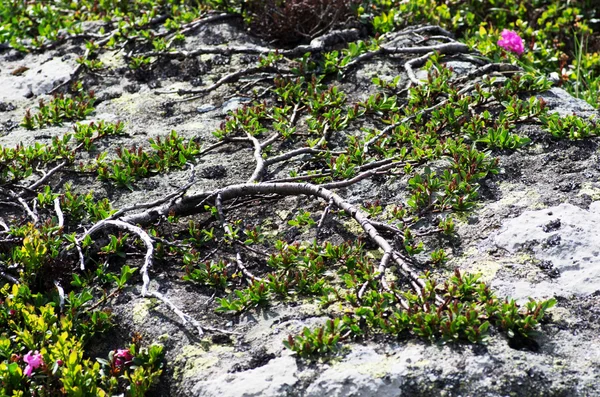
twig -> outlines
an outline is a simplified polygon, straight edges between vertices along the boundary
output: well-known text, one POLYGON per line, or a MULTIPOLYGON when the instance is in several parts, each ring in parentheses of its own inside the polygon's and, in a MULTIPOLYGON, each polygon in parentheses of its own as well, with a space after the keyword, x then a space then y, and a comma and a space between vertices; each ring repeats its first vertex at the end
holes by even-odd
MULTIPOLYGON (((85 238, 102 229, 110 226, 125 229, 137 235, 144 243, 146 247, 146 252, 143 266, 142 266, 141 271, 143 283, 142 288, 142 296, 146 296, 148 292, 148 287, 150 280, 148 274, 148 268, 151 267, 154 248, 151 237, 141 228, 120 220, 113 220, 105 219, 95 224, 79 238, 76 241, 80 244, 85 238)), ((83 269, 83 257, 82 260, 82 271, 83 269)))
POLYGON ((184 195, 190 187, 192 187, 196 182, 195 178, 192 178, 192 180, 182 187, 179 188, 174 192, 166 196, 151 202, 137 204, 130 206, 122 208, 106 219, 109 220, 116 219, 128 212, 140 209, 152 208, 167 202, 171 201, 184 195))
MULTIPOLYGON (((18 197, 17 199, 21 204, 31 219, 32 217, 33 223, 34 225, 38 223, 39 222, 39 218, 35 212, 35 206, 33 211, 22 197, 18 197)), ((38 201, 34 201, 34 206, 35 204, 38 201)))
POLYGON ((3 218, 0 217, 0 226, 2 226, 2 227, 6 232, 10 232, 10 228, 8 226, 5 222, 3 218))
POLYGON ((0 276, 11 283, 15 284, 19 284, 19 280, 11 275, 6 273, 2 270, 0 268, 0 276))
POLYGON ((321 149, 317 149, 309 147, 302 147, 285 153, 277 156, 271 157, 265 160, 265 165, 268 166, 279 162, 283 162, 288 160, 294 157, 305 154, 320 154, 331 153, 330 151, 321 149))
POLYGON ((422 66, 435 52, 429 52, 424 55, 410 60, 404 63, 404 67, 411 82, 417 85, 421 85, 425 83, 417 78, 413 69, 414 68, 422 66))
MULTIPOLYGON (((222 227, 226 235, 228 235, 233 239, 234 235, 233 231, 231 227, 228 223, 224 214, 223 210, 222 199, 222 195, 219 193, 216 194, 215 206, 217 210, 222 227)), ((263 279, 252 274, 247 268, 243 262, 241 255, 239 251, 239 248, 236 244, 235 248, 236 256, 236 262, 238 267, 245 277, 253 281, 257 281, 261 282, 263 279)))
MULTIPOLYGON (((241 77, 264 71, 279 73, 279 71, 271 66, 257 66, 259 67, 254 67, 237 71, 226 75, 211 85, 207 87, 201 89, 191 90, 187 90, 181 89, 176 92, 179 95, 186 95, 190 94, 195 95, 176 101, 179 102, 183 102, 195 100, 201 98, 205 94, 214 90, 227 83, 239 80, 241 77)), ((162 93, 161 91, 156 93, 162 93)))
MULTIPOLYGON (((378 273, 375 280, 379 280, 383 279, 385 271, 390 260, 392 256, 390 252, 385 252, 376 271, 378 273)), ((369 283, 369 281, 365 281, 361 287, 357 295, 358 299, 362 299, 363 296, 369 283)))
POLYGON ((196 46, 193 51, 150 52, 138 54, 147 57, 162 57, 179 59, 193 57, 206 54, 217 54, 227 56, 233 54, 243 54, 266 55, 272 53, 276 53, 284 56, 290 58, 301 56, 306 53, 312 53, 321 52, 336 42, 346 42, 358 39, 360 32, 356 29, 346 29, 344 30, 335 30, 314 39, 307 45, 301 45, 291 49, 275 49, 267 47, 255 45, 239 46, 196 46))
POLYGON ((177 34, 186 34, 192 31, 205 24, 215 22, 238 17, 234 14, 223 13, 219 13, 221 14, 210 15, 206 17, 193 21, 187 24, 181 26, 179 30, 174 32, 168 31, 156 35, 156 37, 167 37, 174 36, 177 34))
POLYGON ((60 206, 60 200, 57 196, 54 200, 54 208, 57 215, 58 221, 58 226, 59 228, 63 228, 64 224, 64 216, 60 206))
MULTIPOLYGON (((255 183, 249 184, 230 185, 217 191, 204 192, 191 196, 183 197, 171 206, 163 206, 123 218, 121 219, 127 222, 143 224, 151 222, 162 214, 169 213, 179 214, 183 213, 187 214, 198 212, 197 203, 204 200, 208 197, 217 196, 219 202, 235 198, 260 194, 297 195, 307 195, 317 197, 329 201, 333 198, 334 205, 343 210, 357 221, 369 236, 384 252, 392 252, 392 256, 399 269, 411 282, 414 288, 421 288, 425 285, 414 268, 403 260, 401 256, 394 252, 391 244, 378 233, 376 228, 372 225, 364 212, 346 201, 341 197, 324 186, 315 185, 307 183, 255 183)), ((395 166, 395 162, 385 167, 395 166)))
POLYGON ((38 181, 27 187, 29 190, 33 191, 43 184, 44 183, 54 174, 64 167, 64 166, 68 164, 67 160, 62 162, 55 167, 50 170, 40 179, 38 181))
POLYGON ((456 42, 451 42, 449 43, 443 43, 430 46, 397 47, 393 46, 383 45, 380 48, 383 53, 388 54, 426 54, 432 52, 438 52, 441 54, 451 54, 468 53, 470 50, 468 46, 462 43, 456 42))
POLYGON ((400 166, 404 165, 406 163, 394 162, 389 164, 385 164, 379 167, 372 169, 366 171, 361 173, 350 179, 316 185, 327 189, 335 189, 347 187, 384 171, 400 166))
POLYGON ((386 127, 373 137, 364 143, 363 149, 364 153, 368 153, 369 151, 369 147, 376 142, 382 137, 403 123, 409 121, 414 116, 410 116, 406 117, 402 120, 398 122, 392 124, 386 127))
POLYGON ((317 225, 316 230, 315 239, 318 240, 318 237, 323 225, 326 218, 331 209, 334 204, 333 199, 330 199, 329 203, 328 204, 325 208, 323 212, 317 225))
POLYGON ((185 326, 187 323, 191 323, 195 327, 197 331, 200 336, 204 335, 203 329, 199 322, 189 315, 185 313, 180 309, 173 303, 163 295, 157 291, 151 291, 148 295, 156 298, 167 305, 182 321, 185 326))
POLYGON ((264 141, 260 143, 261 150, 266 148, 270 145, 277 141, 278 138, 279 140, 280 134, 281 133, 277 132, 270 137, 264 141))
POLYGON ((250 134, 246 133, 247 137, 252 143, 254 147, 254 158, 256 162, 256 166, 254 171, 250 178, 248 179, 248 183, 256 182, 260 182, 266 170, 265 162, 262 156, 262 150, 260 142, 256 138, 250 134))
POLYGON ((54 284, 57 289, 59 296, 59 304, 60 312, 63 312, 64 308, 65 300, 65 295, 64 290, 58 281, 54 281, 54 284))
POLYGON ((261 256, 268 257, 270 256, 270 254, 258 250, 251 247, 247 245, 243 242, 239 240, 235 240, 234 242, 239 246, 253 253, 261 256))
POLYGON ((508 63, 490 63, 492 64, 487 64, 476 69, 463 76, 459 77, 456 81, 457 84, 465 83, 483 75, 495 72, 506 73, 515 73, 523 71, 523 69, 515 65, 508 63))

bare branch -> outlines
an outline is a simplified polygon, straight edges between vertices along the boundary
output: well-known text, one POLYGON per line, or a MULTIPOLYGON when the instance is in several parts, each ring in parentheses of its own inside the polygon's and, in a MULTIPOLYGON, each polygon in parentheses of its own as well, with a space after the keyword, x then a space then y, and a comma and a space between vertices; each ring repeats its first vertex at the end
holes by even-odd
POLYGON ((414 68, 419 67, 426 63, 430 56, 434 55, 434 52, 429 52, 424 55, 410 60, 404 63, 404 67, 411 82, 417 85, 421 85, 425 83, 417 78, 413 69, 414 68))
POLYGON ((66 165, 69 163, 67 161, 63 161, 55 167, 50 170, 46 173, 45 173, 43 177, 31 185, 26 188, 32 191, 33 191, 46 182, 50 177, 61 169, 66 165))
POLYGON ((39 218, 35 212, 35 207, 33 211, 22 197, 18 197, 17 199, 22 206, 25 210, 25 211, 33 221, 34 226, 35 225, 39 222, 39 218))
MULTIPOLYGON (((148 292, 148 287, 150 280, 148 274, 148 268, 151 267, 154 248, 151 237, 141 228, 120 220, 115 220, 105 219, 95 224, 79 238, 76 240, 79 244, 84 240, 86 236, 90 235, 102 229, 110 226, 125 229, 137 235, 144 243, 146 247, 146 253, 141 271, 143 283, 142 288, 142 296, 146 296, 148 292)), ((82 270, 83 268, 83 261, 82 263, 82 270)), ((81 251, 80 254, 82 258, 81 251)))
POLYGON ((60 200, 57 196, 54 200, 54 208, 57 215, 58 221, 58 227, 61 228, 64 226, 64 216, 60 206, 60 200))
MULTIPOLYGON (((189 315, 185 313, 174 304, 173 302, 157 291, 151 291, 148 295, 156 298, 167 305, 182 321, 183 324, 185 325, 189 323, 193 325, 200 336, 204 335, 203 329, 199 322, 189 315)), ((141 296, 144 296, 143 292, 141 296)))
MULTIPOLYGON (((218 213, 221 225, 226 235, 229 235, 232 240, 235 236, 231 227, 228 223, 224 214, 223 210, 222 199, 222 195, 219 193, 217 193, 215 203, 218 213)), ((254 281, 264 281, 261 278, 256 276, 249 271, 242 260, 241 255, 239 251, 239 248, 236 244, 235 248, 236 254, 236 262, 239 269, 249 280, 254 281)))
POLYGON ((438 52, 441 54, 451 54, 468 53, 470 50, 468 46, 462 43, 456 42, 452 42, 448 43, 443 43, 430 46, 397 47, 384 45, 380 47, 382 52, 388 54, 426 54, 432 52, 438 52))
POLYGON ((6 223, 5 223, 4 219, 0 217, 0 227, 1 225, 3 229, 7 232, 11 231, 10 230, 10 229, 6 223))
POLYGON ((266 171, 265 161, 262 156, 262 150, 260 142, 256 138, 250 134, 246 133, 247 137, 252 143, 254 147, 254 158, 256 162, 256 166, 254 171, 250 178, 248 179, 248 183, 261 181, 263 176, 266 171))
MULTIPOLYGON (((11 275, 9 274, 8 274, 1 269, 0 270, 0 277, 1 277, 9 282, 13 284, 19 284, 19 280, 11 275)), ((1 266, 3 264, 1 263, 0 263, 1 266)))
POLYGON ((321 216, 316 228, 316 235, 315 240, 318 240, 319 234, 323 226, 325 220, 332 207, 334 204, 333 199, 330 199, 330 200, 328 204, 325 208, 321 216))
MULTIPOLYGON (((220 202, 238 197, 249 196, 260 194, 296 195, 307 195, 317 197, 328 201, 333 200, 334 205, 343 210, 357 221, 374 242, 385 252, 392 252, 393 258, 402 273, 411 280, 411 284, 421 289, 425 283, 418 277, 418 272, 402 259, 393 249, 389 242, 380 235, 369 220, 366 214, 340 197, 340 196, 328 189, 326 184, 322 186, 305 183, 254 183, 252 184, 243 184, 231 185, 220 190, 200 193, 193 196, 181 197, 177 202, 170 206, 163 206, 141 213, 122 218, 123 222, 146 224, 151 222, 162 214, 171 213, 180 214, 191 214, 201 210, 196 207, 197 203, 203 201, 208 197, 217 196, 220 202)), ((392 163, 373 170, 365 171, 369 173, 380 171, 387 167, 397 166, 397 163, 392 163)), ((336 188, 348 183, 343 181, 336 183, 336 188)))
POLYGON ((65 299, 65 295, 64 290, 58 281, 54 281, 54 284, 57 289, 59 296, 59 305, 60 311, 61 313, 64 309, 65 299))

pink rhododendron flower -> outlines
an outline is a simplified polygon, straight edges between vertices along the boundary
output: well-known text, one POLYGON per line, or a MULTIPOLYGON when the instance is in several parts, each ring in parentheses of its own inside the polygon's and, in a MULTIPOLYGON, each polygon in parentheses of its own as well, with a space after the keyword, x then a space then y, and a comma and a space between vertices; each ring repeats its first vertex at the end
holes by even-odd
POLYGON ((133 360, 133 356, 129 350, 130 349, 118 349, 116 353, 114 355, 114 360, 116 367, 120 367, 132 361, 133 360))
POLYGON ((33 355, 31 351, 24 356, 23 360, 28 364, 24 370, 24 374, 29 377, 33 376, 32 375, 32 371, 43 365, 43 359, 41 355, 38 351, 34 351, 33 355))
POLYGON ((524 46, 523 41, 519 35, 515 32, 510 30, 504 29, 501 34, 502 38, 496 43, 501 47, 506 50, 514 53, 520 56, 524 51, 524 46))

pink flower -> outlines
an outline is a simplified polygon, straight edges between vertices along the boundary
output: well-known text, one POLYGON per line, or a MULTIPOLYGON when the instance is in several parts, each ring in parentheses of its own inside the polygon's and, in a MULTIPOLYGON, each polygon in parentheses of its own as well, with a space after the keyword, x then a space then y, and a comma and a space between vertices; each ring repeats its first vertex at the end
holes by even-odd
POLYGON ((121 367, 125 364, 129 363, 133 360, 133 356, 129 350, 130 349, 118 349, 116 353, 114 355, 114 360, 115 364, 117 367, 121 367))
POLYGON ((515 32, 510 30, 504 29, 501 34, 502 39, 498 40, 497 44, 501 47, 506 50, 514 53, 520 56, 524 51, 524 46, 523 41, 519 35, 515 32))
POLYGON ((32 371, 43 365, 43 360, 41 354, 40 355, 38 351, 34 351, 33 355, 31 351, 24 356, 23 360, 28 364, 25 369, 24 374, 29 377, 33 376, 32 375, 32 371))

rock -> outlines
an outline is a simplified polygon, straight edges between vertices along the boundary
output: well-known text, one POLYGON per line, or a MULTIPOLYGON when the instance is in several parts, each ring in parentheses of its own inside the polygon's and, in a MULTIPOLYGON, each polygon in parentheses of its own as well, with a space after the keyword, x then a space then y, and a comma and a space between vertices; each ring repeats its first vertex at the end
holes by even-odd
POLYGON ((21 100, 25 97, 36 96, 49 93, 54 87, 68 79, 75 68, 69 63, 63 61, 59 58, 53 58, 45 62, 37 58, 35 61, 27 62, 29 69, 20 75, 1 74, 3 88, 0 91, 0 101, 17 101, 21 100))
POLYGON ((214 110, 218 108, 212 104, 204 104, 196 108, 198 113, 206 113, 214 110))
POLYGON ((600 200, 591 204, 588 211, 570 204, 565 204, 536 211, 527 211, 515 218, 507 220, 498 234, 494 238, 495 244, 513 254, 520 250, 526 249, 532 251, 535 259, 551 262, 560 275, 552 281, 546 280, 534 284, 522 279, 513 286, 495 282, 495 286, 508 291, 513 298, 524 299, 529 296, 537 298, 546 298, 552 296, 586 296, 600 290, 600 228, 600 200))
POLYGON ((222 115, 226 115, 230 112, 234 111, 241 107, 245 104, 251 102, 250 98, 237 97, 233 97, 222 104, 221 109, 222 115))
POLYGON ((298 379, 295 374, 298 369, 295 358, 289 355, 270 360, 267 364, 261 367, 239 373, 227 374, 208 380, 196 383, 190 395, 197 397, 277 397, 291 394, 298 379))
POLYGON ((535 95, 539 98, 542 98, 546 103, 547 108, 550 110, 550 113, 557 113, 563 116, 574 114, 583 117, 598 116, 597 111, 592 106, 582 99, 576 98, 571 95, 562 88, 552 87, 548 91, 535 95))
POLYGON ((16 109, 15 105, 9 102, 0 102, 0 112, 4 112, 11 111, 16 109))

